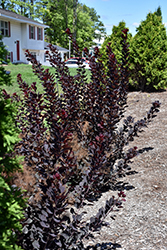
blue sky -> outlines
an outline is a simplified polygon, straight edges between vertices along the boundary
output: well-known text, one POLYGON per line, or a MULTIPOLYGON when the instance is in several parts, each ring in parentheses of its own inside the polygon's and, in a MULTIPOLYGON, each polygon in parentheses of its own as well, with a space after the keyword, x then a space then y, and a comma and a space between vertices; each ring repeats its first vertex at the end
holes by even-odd
POLYGON ((106 28, 107 34, 109 35, 111 34, 113 25, 117 26, 120 21, 125 21, 126 25, 129 29, 133 36, 136 32, 136 27, 138 27, 141 21, 146 19, 146 15, 150 12, 154 12, 158 7, 159 6, 161 7, 163 22, 167 28, 167 0, 113 0, 79 0, 79 2, 85 4, 89 7, 93 7, 101 18, 100 19, 104 24, 106 28))

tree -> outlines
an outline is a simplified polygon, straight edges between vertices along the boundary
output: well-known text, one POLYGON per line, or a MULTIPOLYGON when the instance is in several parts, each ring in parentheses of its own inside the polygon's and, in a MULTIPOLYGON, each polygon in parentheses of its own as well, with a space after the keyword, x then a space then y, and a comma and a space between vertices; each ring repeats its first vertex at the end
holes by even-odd
POLYGON ((162 22, 161 10, 159 6, 156 12, 147 14, 146 20, 142 21, 137 30, 137 34, 133 38, 131 42, 130 50, 131 60, 130 59, 131 65, 131 83, 139 89, 143 91, 164 88, 167 86, 167 38, 165 26, 162 22))
POLYGON ((10 85, 11 83, 10 75, 6 75, 6 73, 2 65, 3 60, 4 60, 7 53, 1 39, 3 38, 0 35, 0 250, 9 250, 13 249, 15 250, 22 249, 15 244, 17 231, 21 230, 22 227, 19 221, 23 218, 23 207, 25 204, 24 200, 22 196, 22 191, 17 187, 12 185, 12 173, 21 170, 21 168, 18 157, 15 158, 13 148, 15 143, 19 141, 18 134, 18 130, 15 125, 16 106, 11 101, 5 90, 1 90, 3 85, 10 85))
MULTIPOLYGON (((122 57, 122 47, 121 43, 122 37, 121 35, 123 30, 125 29, 129 29, 126 27, 126 23, 124 21, 120 21, 122 22, 119 22, 118 26, 113 26, 111 35, 107 37, 102 45, 101 50, 102 55, 103 53, 103 61, 105 65, 107 58, 106 47, 110 42, 112 50, 115 55, 116 59, 117 59, 118 63, 121 63, 122 57)), ((129 42, 132 36, 129 32, 127 35, 128 37, 127 41, 129 42)))
POLYGON ((100 20, 100 16, 97 15, 96 11, 92 8, 90 8, 85 5, 78 3, 78 0, 56 0, 52 1, 50 0, 45 4, 45 8, 42 7, 39 12, 44 11, 42 16, 43 22, 49 26, 46 32, 48 39, 49 43, 57 44, 66 48, 68 48, 69 41, 64 31, 69 27, 73 34, 73 36, 82 50, 84 46, 90 47, 93 43, 93 41, 96 36, 95 31, 97 29, 101 31, 101 33, 105 33, 105 29, 103 24, 100 20))
POLYGON ((27 17, 30 18, 34 19, 36 16, 36 9, 42 4, 36 0, 8 0, 6 1, 2 0, 0 5, 1 7, 1 8, 12 11, 16 13, 27 17))
MULTIPOLYGON (((68 40, 67 36, 63 36, 65 35, 65 31, 71 22, 71 27, 73 27, 73 17, 72 12, 73 2, 72 0, 66 1, 68 0, 59 0, 51 1, 49 0, 47 3, 43 2, 43 4, 40 9, 39 7, 38 13, 42 12, 43 13, 42 17, 42 21, 50 27, 46 30, 46 33, 48 42, 59 45, 63 47, 67 47, 68 45, 68 40)), ((41 18, 41 15, 38 17, 41 18)))
POLYGON ((79 5, 78 8, 78 21, 76 27, 75 26, 76 32, 74 36, 74 40, 75 38, 80 48, 83 49, 84 47, 88 47, 88 48, 93 44, 94 34, 94 29, 93 27, 94 23, 90 16, 88 12, 83 12, 83 8, 82 5, 79 5))
POLYGON ((160 5, 155 12, 156 15, 161 17, 162 19, 162 13, 160 5))
POLYGON ((0 5, 1 8, 3 9, 7 9, 11 7, 11 1, 9 0, 1 0, 0 5))
POLYGON ((100 14, 99 16, 94 8, 90 8, 88 7, 84 4, 83 6, 82 4, 82 9, 84 13, 88 13, 90 17, 92 22, 93 22, 94 36, 94 38, 101 38, 102 35, 103 37, 106 33, 106 31, 104 25, 100 20, 100 14), (99 31, 98 33, 94 31, 99 31))

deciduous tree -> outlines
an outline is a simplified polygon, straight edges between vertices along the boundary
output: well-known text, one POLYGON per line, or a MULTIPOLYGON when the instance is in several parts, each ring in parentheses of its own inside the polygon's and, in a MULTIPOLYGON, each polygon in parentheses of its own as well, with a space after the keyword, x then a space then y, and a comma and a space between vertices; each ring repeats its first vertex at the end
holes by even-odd
POLYGON ((36 18, 36 12, 39 8, 41 6, 41 2, 37 0, 8 0, 6 1, 2 0, 0 4, 0 7, 4 9, 12 11, 16 13, 33 19, 36 18))
POLYGON ((45 24, 49 26, 48 30, 46 32, 49 42, 68 48, 68 44, 69 40, 65 34, 65 31, 68 27, 73 32, 73 36, 76 40, 80 48, 83 49, 83 45, 89 47, 93 44, 93 41, 96 36, 95 30, 100 30, 103 35, 105 32, 104 24, 100 21, 100 17, 93 8, 90 8, 85 5, 78 3, 78 0, 68 0, 70 1, 62 0, 57 0, 51 1, 49 0, 45 6, 45 8, 42 7, 41 11, 43 11, 43 15, 42 18, 45 24))

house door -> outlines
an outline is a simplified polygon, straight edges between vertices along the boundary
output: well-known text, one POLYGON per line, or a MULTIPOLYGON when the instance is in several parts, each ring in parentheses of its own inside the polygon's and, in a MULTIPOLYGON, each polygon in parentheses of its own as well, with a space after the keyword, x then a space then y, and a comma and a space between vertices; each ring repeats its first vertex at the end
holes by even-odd
POLYGON ((20 43, 18 39, 16 42, 16 49, 17 57, 17 61, 20 61, 20 43))

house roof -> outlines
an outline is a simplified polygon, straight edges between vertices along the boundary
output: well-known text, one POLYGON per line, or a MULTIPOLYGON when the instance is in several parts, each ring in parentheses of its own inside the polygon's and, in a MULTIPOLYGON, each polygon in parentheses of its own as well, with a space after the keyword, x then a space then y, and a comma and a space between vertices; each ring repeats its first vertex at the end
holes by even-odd
MULTIPOLYGON (((52 45, 55 46, 58 51, 66 53, 69 51, 68 49, 61 47, 57 45, 52 45)), ((51 43, 44 42, 44 49, 48 49, 48 45, 51 43)))
POLYGON ((44 24, 34 20, 30 18, 28 18, 24 16, 17 14, 11 11, 0 8, 0 19, 1 17, 16 21, 22 23, 27 23, 40 26, 46 28, 50 26, 44 25, 44 24))

